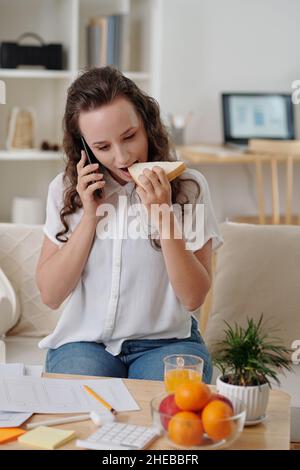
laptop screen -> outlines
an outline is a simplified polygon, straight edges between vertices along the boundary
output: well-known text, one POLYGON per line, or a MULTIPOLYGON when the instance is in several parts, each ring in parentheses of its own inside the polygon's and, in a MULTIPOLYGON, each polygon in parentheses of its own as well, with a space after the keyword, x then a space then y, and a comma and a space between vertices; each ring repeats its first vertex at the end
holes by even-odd
POLYGON ((249 139, 253 138, 276 139, 285 140, 294 139, 294 124, 293 107, 290 95, 286 94, 260 93, 222 93, 222 100, 223 123, 224 133, 224 139, 225 143, 247 144, 249 139))

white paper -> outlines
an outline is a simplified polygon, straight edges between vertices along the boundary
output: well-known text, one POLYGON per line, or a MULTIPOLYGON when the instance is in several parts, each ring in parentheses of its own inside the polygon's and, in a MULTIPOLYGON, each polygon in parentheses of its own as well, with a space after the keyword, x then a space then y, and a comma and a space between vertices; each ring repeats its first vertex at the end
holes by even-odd
POLYGON ((32 413, 15 412, 5 411, 1 411, 0 414, 0 428, 13 427, 17 427, 21 425, 28 419, 32 416, 32 413))
POLYGON ((41 377, 43 370, 43 366, 35 365, 28 365, 21 363, 0 363, 0 377, 6 377, 11 376, 9 377, 21 376, 25 375, 26 376, 32 376, 41 377))
POLYGON ((0 363, 0 377, 10 377, 23 376, 24 374, 24 364, 20 363, 12 363, 4 364, 0 363))
MULTIPOLYGON (((28 419, 29 419, 32 413, 22 413, 7 411, 0 411, 0 428, 9 427, 17 427, 24 423, 28 419)), ((24 364, 20 363, 11 363, 7 364, 0 364, 0 378, 9 377, 22 377, 25 371, 24 364)))
POLYGON ((138 406, 121 379, 116 378, 99 380, 80 380, 52 379, 24 376, 20 377, 0 378, 0 409, 6 411, 13 411, 37 413, 72 413, 89 412, 93 410, 100 410, 103 406, 84 390, 83 385, 89 386, 95 393, 99 395, 117 411, 124 411, 139 410, 138 406))

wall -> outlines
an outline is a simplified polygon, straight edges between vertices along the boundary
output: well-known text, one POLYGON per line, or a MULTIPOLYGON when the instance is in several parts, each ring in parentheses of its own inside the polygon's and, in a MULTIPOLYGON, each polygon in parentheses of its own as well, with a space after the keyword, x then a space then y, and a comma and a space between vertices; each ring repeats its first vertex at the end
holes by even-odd
MULTIPOLYGON (((222 136, 220 101, 220 91, 275 91, 290 92, 293 79, 300 78, 300 62, 296 59, 300 42, 300 30, 298 24, 300 16, 300 4, 299 0, 204 0, 163 0, 163 38, 160 101, 164 113, 187 113, 190 109, 194 109, 194 116, 186 132, 186 143, 207 142, 221 142, 222 136)), ((235 165, 228 167, 200 167, 210 183, 213 199, 219 220, 241 213, 250 213, 256 210, 253 169, 244 165, 235 165)), ((296 109, 297 136, 300 137, 300 104, 296 109)))

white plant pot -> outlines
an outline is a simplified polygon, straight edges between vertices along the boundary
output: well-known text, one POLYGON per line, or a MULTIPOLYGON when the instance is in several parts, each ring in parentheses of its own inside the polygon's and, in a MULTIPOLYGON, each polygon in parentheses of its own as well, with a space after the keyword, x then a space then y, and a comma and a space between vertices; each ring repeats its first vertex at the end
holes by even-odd
POLYGON ((246 406, 246 424, 249 424, 261 421, 265 418, 269 397, 269 392, 270 390, 268 384, 264 384, 259 386, 241 386, 233 385, 226 383, 221 380, 221 376, 219 376, 216 382, 217 392, 229 398, 229 399, 233 397, 237 398, 244 402, 246 406))

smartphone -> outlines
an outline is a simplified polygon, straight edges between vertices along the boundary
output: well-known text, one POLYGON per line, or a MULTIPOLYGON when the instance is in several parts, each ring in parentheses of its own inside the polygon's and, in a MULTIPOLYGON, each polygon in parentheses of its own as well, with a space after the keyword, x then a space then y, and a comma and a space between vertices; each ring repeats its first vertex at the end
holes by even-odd
MULTIPOLYGON (((97 159, 85 140, 83 136, 81 136, 81 146, 82 150, 84 150, 86 154, 88 162, 88 164, 92 164, 97 163, 99 164, 99 171, 104 174, 105 167, 97 159)), ((99 188, 94 191, 95 196, 101 198, 103 195, 103 189, 99 188)))

